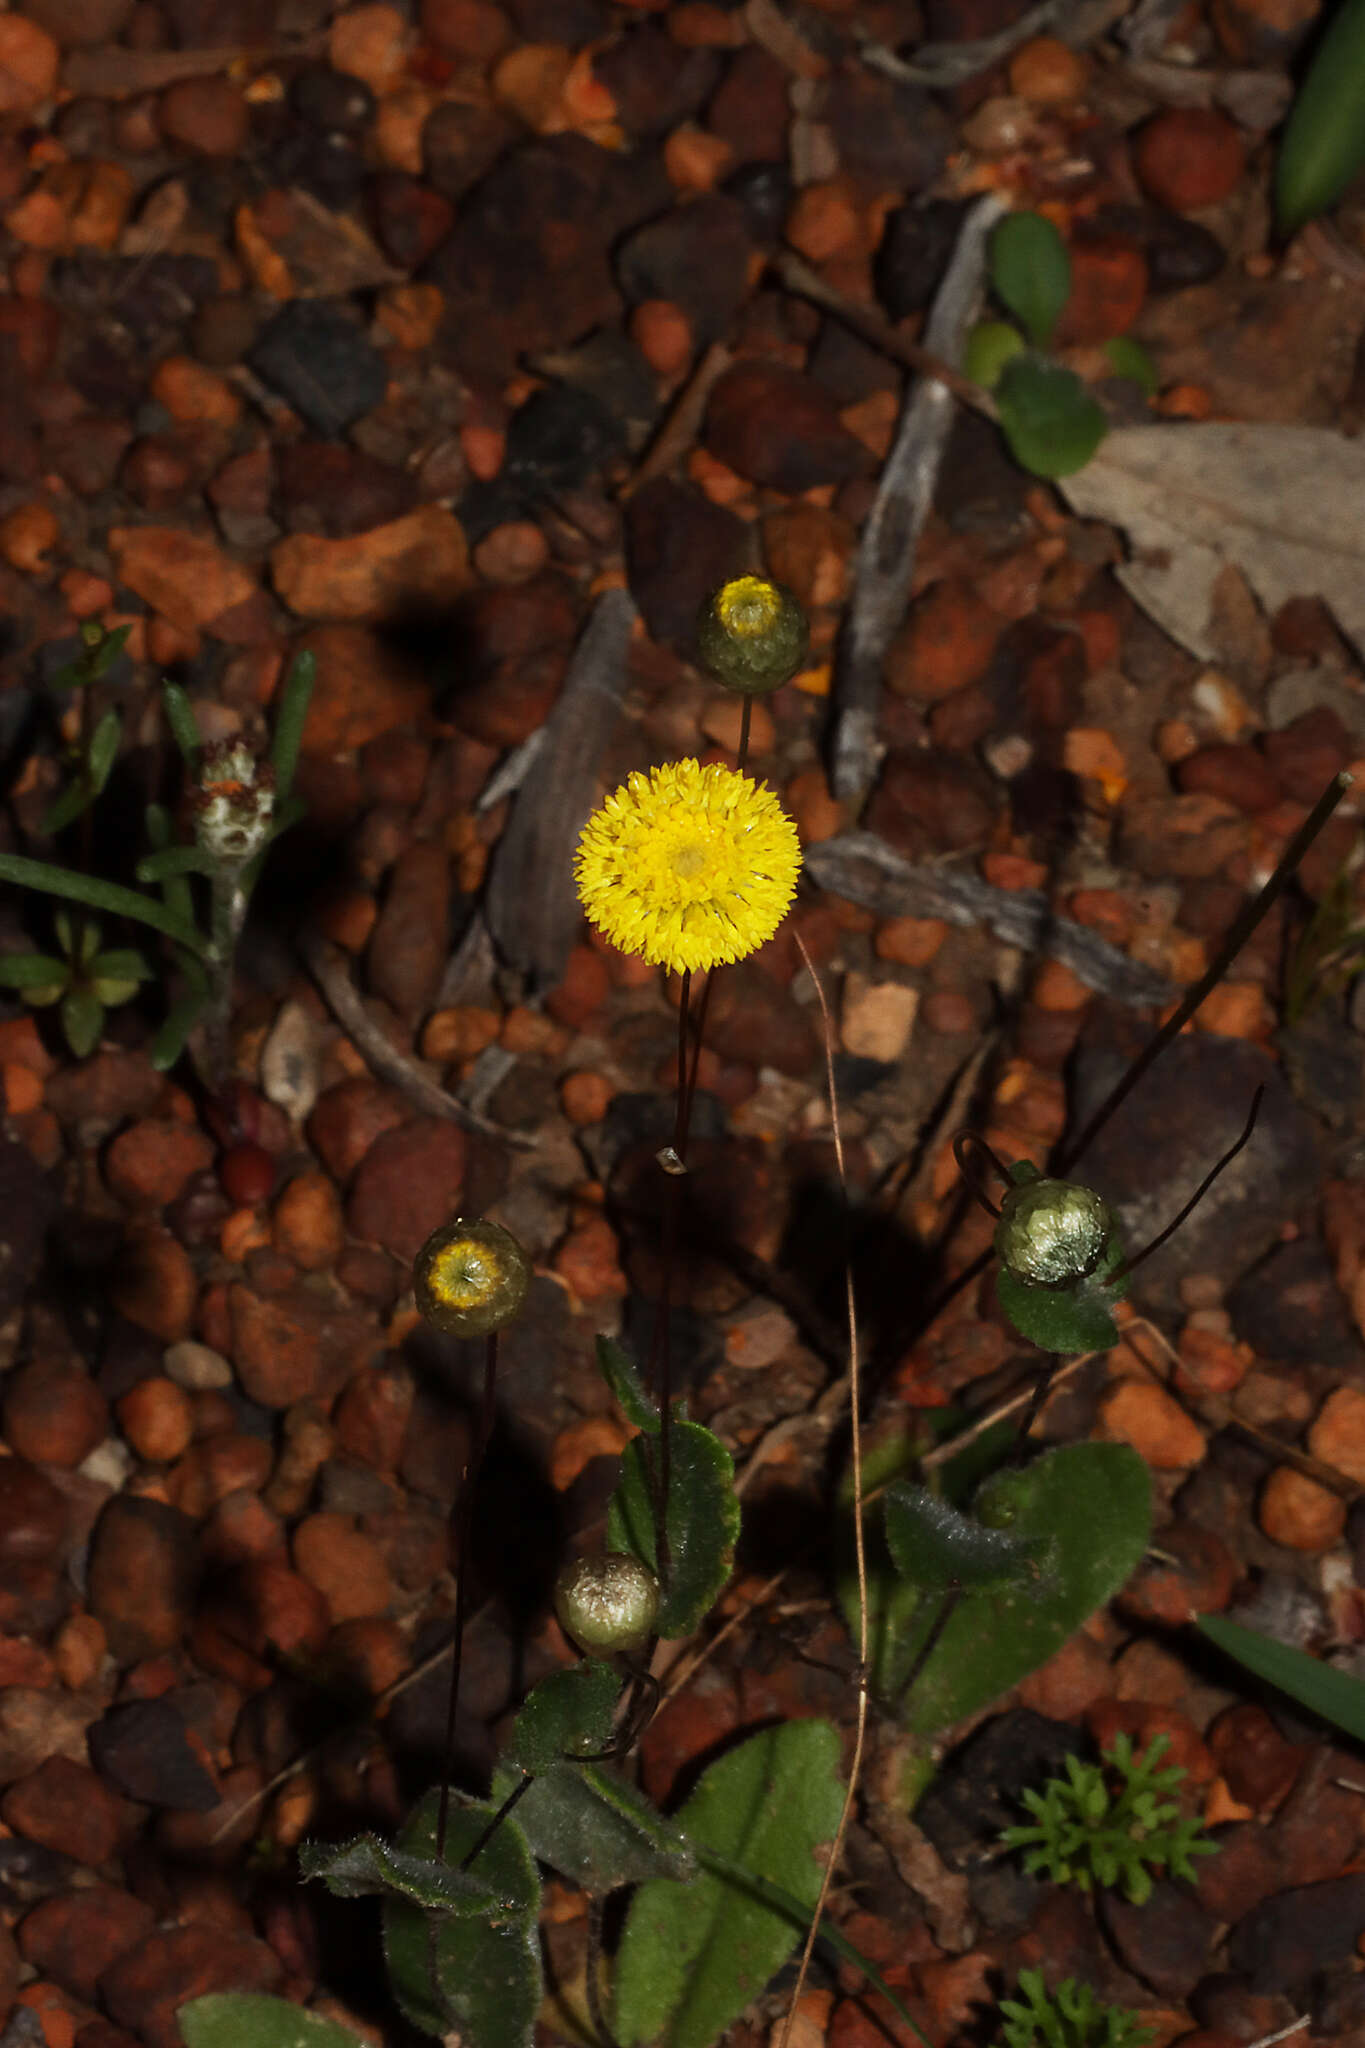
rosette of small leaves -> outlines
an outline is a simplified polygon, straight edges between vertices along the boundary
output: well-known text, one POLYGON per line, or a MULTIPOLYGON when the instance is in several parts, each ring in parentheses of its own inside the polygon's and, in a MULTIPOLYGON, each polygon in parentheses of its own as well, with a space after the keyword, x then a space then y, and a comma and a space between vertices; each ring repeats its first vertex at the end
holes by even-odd
POLYGON ((1067 1977, 1049 1994, 1041 1970, 1021 1970, 1017 1984, 1020 1997, 1000 2000, 1001 2036, 1006 2048, 1144 2048, 1155 2031, 1130 2010, 1099 2002, 1091 1988, 1067 1977))
POLYGON ((61 1025, 68 1045, 75 1058, 85 1058, 93 1051, 103 1031, 106 1010, 131 1000, 141 982, 152 977, 152 969, 134 948, 103 948, 101 929, 93 920, 79 921, 63 908, 53 915, 59 954, 24 953, 0 956, 0 988, 12 989, 34 1008, 60 1004, 61 1025))
POLYGON ((1135 1756, 1130 1736, 1121 1732, 1098 1764, 1083 1763, 1073 1755, 1066 1758, 1066 1776, 1050 1779, 1041 1792, 1026 1788, 1020 1799, 1034 1820, 1005 1829, 1000 1839, 1009 1847, 1024 1850, 1024 1869, 1088 1892, 1096 1888, 1121 1889, 1132 1904, 1143 1905, 1152 1892, 1153 1872, 1193 1881, 1193 1857, 1217 1852, 1198 1817, 1182 1816, 1178 1802, 1168 1797, 1188 1775, 1181 1765, 1160 1766, 1170 1738, 1157 1735, 1140 1756, 1135 1756))

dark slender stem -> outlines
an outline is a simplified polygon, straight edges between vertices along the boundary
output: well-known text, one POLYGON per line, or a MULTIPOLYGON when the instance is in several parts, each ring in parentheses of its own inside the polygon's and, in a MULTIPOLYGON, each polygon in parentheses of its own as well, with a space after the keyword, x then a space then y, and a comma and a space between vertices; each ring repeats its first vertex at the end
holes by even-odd
POLYGON ((1001 1208, 986 1193, 977 1165, 976 1153, 983 1154, 998 1177, 1007 1187, 1012 1185, 1012 1177, 990 1145, 979 1133, 969 1129, 958 1131, 953 1140, 953 1153, 960 1172, 973 1197, 995 1217, 1000 1218, 1001 1208))
POLYGON ((468 1588, 473 1515, 479 1477, 495 1417, 495 1391, 499 1335, 495 1330, 486 1337, 484 1376, 480 1414, 461 1481, 458 1508, 456 1587, 453 1653, 447 1711, 443 1769, 436 1835, 436 1858, 443 1861, 449 1814, 450 1791, 468 1588))
POLYGON ((926 1636, 914 1658, 909 1674, 901 1690, 900 1699, 904 1701, 921 1675, 962 1598, 962 1587, 953 1585, 946 1591, 926 1636))
POLYGON ((600 2048, 618 2048, 603 2009, 598 1972, 598 1964, 602 1950, 604 1901, 598 1894, 589 1897, 587 1953, 585 1977, 585 1991, 589 2017, 600 2048))
POLYGON ((750 745, 752 710, 752 698, 746 693, 743 698, 739 742, 737 757, 737 768, 741 773, 745 770, 750 745))
POLYGON ((504 1799, 459 1865, 461 1871, 468 1870, 535 1781, 535 1773, 527 1772, 516 1786, 504 1799))
POLYGON ((1351 786, 1351 775, 1343 773, 1335 777, 1291 841, 1263 889, 1245 907, 1234 922, 1210 967, 1135 1059, 1089 1120, 1077 1139, 1062 1149, 1053 1170, 1061 1176, 1074 1166, 1169 1043, 1177 1037, 1214 988, 1221 982, 1238 953, 1284 890, 1311 845, 1351 786))
POLYGON ((1217 1179, 1249 1142, 1253 1134, 1265 1090, 1264 1085, 1259 1085, 1255 1091, 1247 1120, 1241 1135, 1209 1172, 1193 1195, 1168 1225, 1138 1253, 1120 1265, 1111 1277, 1111 1285, 1125 1278, 1170 1239, 1191 1214, 1217 1179))

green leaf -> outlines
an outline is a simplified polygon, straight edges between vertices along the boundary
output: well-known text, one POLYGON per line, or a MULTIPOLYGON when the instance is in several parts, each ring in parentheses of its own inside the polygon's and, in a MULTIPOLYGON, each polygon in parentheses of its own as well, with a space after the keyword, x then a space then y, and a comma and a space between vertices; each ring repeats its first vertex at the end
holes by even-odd
POLYGON ((98 795, 104 789, 117 757, 122 731, 122 721, 118 711, 110 707, 99 721, 91 738, 86 766, 89 782, 94 795, 98 795))
POLYGON ((46 836, 55 836, 64 830, 92 805, 94 797, 85 772, 77 773, 50 805, 40 821, 40 830, 46 836))
POLYGON ((195 770, 202 741, 190 699, 180 684, 165 679, 162 685, 163 708, 173 737, 188 768, 195 770))
POLYGON ((1122 1248, 1115 1242, 1095 1273, 1069 1287, 1032 1286, 1016 1278, 1002 1265, 996 1267, 996 1288, 1001 1307, 1017 1332, 1046 1351, 1065 1355, 1112 1349, 1119 1339, 1113 1309, 1126 1291, 1126 1282, 1110 1277, 1123 1260, 1122 1248))
POLYGON ((987 1528, 926 1488, 900 1482, 888 1488, 884 1497, 884 1529, 892 1561, 902 1576, 924 1591, 943 1591, 952 1586, 990 1590, 1038 1584, 1043 1547, 1038 1540, 1003 1530, 987 1528))
POLYGON ((1219 1615, 1198 1616, 1197 1627, 1213 1644, 1253 1673, 1357 1740, 1365 1740, 1365 1682, 1302 1651, 1286 1646, 1219 1615))
POLYGON ((518 1714, 505 1758, 528 1773, 542 1773, 566 1755, 601 1751, 610 1740, 615 1709, 622 1690, 622 1680, 612 1665, 597 1660, 587 1660, 551 1674, 532 1690, 518 1714))
POLYGON ((362 2036, 336 2022, 304 2008, 290 2000, 254 1993, 210 1993, 180 2005, 175 2016, 186 2048, 367 2048, 362 2036))
POLYGON ((633 1360, 621 1346, 608 1337, 599 1335, 596 1341, 597 1358, 600 1371, 627 1420, 636 1427, 650 1433, 657 1433, 661 1426, 658 1406, 646 1392, 633 1360))
POLYGON ((1286 234, 1335 204, 1365 162, 1365 0, 1343 0, 1316 50, 1286 125, 1275 172, 1274 192, 1277 223, 1286 234))
MULTIPOLYGON (((661 1880, 641 1886, 630 1906, 619 1950, 615 1991, 615 2027, 624 2048, 644 2041, 662 2048, 707 2048, 764 1988, 795 1947, 799 1930, 787 1916, 705 1867, 684 1886, 661 1880)), ((822 1720, 799 1720, 763 1730, 724 1755, 705 1772, 677 1819, 703 1861, 710 1850, 759 1877, 779 1882, 810 1912, 823 1875, 816 1853, 832 1841, 843 1805, 838 1731, 822 1720)))
MULTIPOLYGON (((734 1461, 719 1440, 700 1424, 675 1416, 670 1427, 670 1475, 667 1517, 669 1564, 657 1626, 662 1638, 689 1636, 699 1626, 729 1578, 740 1524, 740 1507, 734 1488, 734 1461)), ((638 1436, 623 1451, 620 1480, 608 1510, 607 1539, 609 1549, 634 1554, 650 1571, 657 1572, 652 1464, 660 1439, 638 1436)))
MULTIPOLYGON (((193 896, 187 877, 171 876, 161 882, 162 900, 168 911, 187 927, 193 928, 196 922, 193 896)), ((156 853, 173 845, 171 822, 165 808, 157 804, 149 804, 144 815, 146 834, 150 845, 156 853)))
POLYGON ((153 852, 138 861, 135 872, 138 880, 145 883, 162 882, 171 878, 196 874, 206 875, 212 872, 213 862, 199 847, 194 845, 173 845, 153 852))
POLYGON ((282 801, 291 791, 316 675, 316 657, 310 652, 302 652, 296 656, 286 675, 281 689, 279 707, 275 719, 269 759, 275 771, 277 797, 282 801))
POLYGON ((995 392, 1001 427, 1015 460, 1030 473, 1049 479, 1067 476, 1084 467, 1103 440, 1107 429, 1105 414, 1074 373, 1030 352, 1016 356, 1005 365, 995 392))
MULTIPOLYGON (((372 1895, 400 1898, 459 1917, 520 1914, 535 1910, 539 1896, 537 1884, 524 1882, 513 1897, 497 1889, 484 1872, 482 1858, 474 1870, 466 1872, 431 1857, 412 1854, 369 1832, 342 1844, 303 1843, 299 1850, 299 1865, 305 1879, 319 1878, 336 1897, 372 1895)), ((523 1873, 513 1872, 519 1883, 523 1873)))
POLYGON ((0 879, 143 922, 196 953, 204 952, 206 941, 196 930, 171 914, 163 905, 124 886, 14 854, 0 853, 0 879))
MULTIPOLYGON (((691 1848, 676 1823, 663 1817, 640 1793, 607 1768, 561 1761, 553 1764, 528 1787, 515 1810, 535 1857, 588 1891, 602 1895, 622 1885, 647 1879, 688 1878, 695 1867, 691 1848)), ((494 1797, 506 1797, 515 1787, 516 1773, 503 1769, 494 1780, 494 1797)))
POLYGON ((137 982, 155 979, 155 971, 137 950, 130 948, 115 948, 100 952, 89 965, 92 976, 137 982))
MULTIPOLYGON (((513 1816, 505 1819, 480 1851, 474 1868, 490 1886, 505 1896, 533 1897, 537 1903, 528 1910, 494 1918, 455 1918, 445 1913, 431 1913, 405 1900, 386 1899, 382 1908, 384 1949, 390 1988, 405 2017, 422 2030, 441 2037, 453 2034, 473 2048, 531 2048, 542 1985, 537 1921, 539 1882, 524 1833, 513 1816)), ((451 1805, 445 1860, 455 1865, 477 1844, 497 1810, 486 1804, 458 1802, 451 1805)), ((420 1860, 434 1858, 439 1795, 433 1791, 420 1800, 398 1838, 397 1849, 420 1860)))
POLYGON ((1035 212, 1011 213, 996 226, 990 238, 989 259, 991 283, 997 297, 1022 324, 1035 348, 1047 349, 1071 291, 1071 267, 1066 245, 1053 223, 1035 212))
MULTIPOLYGON (((988 1479, 974 1502, 978 1520, 1043 1544, 1046 1567, 1039 1585, 968 1593, 958 1603, 901 1709, 906 1726, 926 1735, 956 1723, 1001 1694, 1053 1655, 1096 1609, 1120 1589, 1142 1558, 1150 1527, 1150 1477, 1144 1461, 1129 1446, 1087 1443, 1054 1448, 1023 1469, 1008 1468, 988 1479)), ((899 1691, 938 1612, 939 1601, 926 1597, 896 1647, 889 1692, 899 1691)))
POLYGON ((1150 355, 1144 346, 1131 335, 1121 335, 1108 339, 1104 345, 1104 352, 1116 374, 1137 383, 1148 397, 1155 396, 1160 387, 1160 378, 1150 355))
POLYGON ((174 1004, 152 1042, 149 1055, 153 1068, 159 1072, 167 1072, 183 1053, 187 1040, 205 1006, 207 995, 204 990, 191 990, 174 1004))
POLYGON ((1013 324, 997 321, 983 321, 977 323, 968 334, 963 354, 962 371, 965 376, 989 390, 994 389, 1007 362, 1027 347, 1023 336, 1013 324))
POLYGON ((102 633, 98 641, 92 648, 89 658, 89 675, 96 681, 105 675, 123 651, 133 628, 128 624, 102 633))
POLYGON ((58 957, 31 953, 0 955, 0 986, 26 992, 53 988, 59 993, 69 979, 71 970, 68 961, 58 957))
POLYGON ((80 1060, 87 1057, 98 1044, 105 1020, 104 1006, 92 989, 79 985, 68 990, 62 999, 60 1014, 64 1036, 73 1055, 80 1060))

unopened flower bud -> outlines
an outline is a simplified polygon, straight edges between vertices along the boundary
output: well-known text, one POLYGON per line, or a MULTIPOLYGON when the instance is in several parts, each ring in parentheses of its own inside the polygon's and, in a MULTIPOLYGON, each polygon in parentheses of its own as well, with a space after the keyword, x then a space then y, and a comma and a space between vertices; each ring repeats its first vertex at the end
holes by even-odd
POLYGON ((805 613, 790 592, 762 577, 747 575, 729 581, 713 593, 702 606, 697 627, 698 652, 703 666, 726 687, 745 695, 767 694, 792 678, 806 657, 808 641, 805 613))
POLYGON ((254 857, 269 842, 275 814, 275 773, 269 764, 260 760, 244 742, 236 741, 206 745, 201 756, 198 785, 193 793, 195 837, 200 847, 218 864, 241 865, 254 857))
POLYGON ((1098 1267, 1117 1227, 1113 1213, 1097 1193, 1079 1184, 1043 1176, 1009 1189, 1004 1196, 994 1244, 1003 1266, 1017 1280, 1030 1286, 1063 1287, 1087 1277, 1098 1267))
POLYGON ((554 1593, 555 1613, 566 1635, 587 1654, 603 1656, 615 1653, 630 1654, 643 1648, 653 1634, 660 1606, 660 1586, 654 1575, 633 1556, 621 1552, 575 1560, 561 1572, 554 1593))
POLYGON ((413 1283, 418 1311, 431 1326, 445 1333, 468 1338, 488 1335, 514 1320, 522 1305, 531 1279, 531 1263, 518 1241, 504 1228, 490 1221, 457 1219, 434 1232, 419 1251, 413 1268, 413 1283))

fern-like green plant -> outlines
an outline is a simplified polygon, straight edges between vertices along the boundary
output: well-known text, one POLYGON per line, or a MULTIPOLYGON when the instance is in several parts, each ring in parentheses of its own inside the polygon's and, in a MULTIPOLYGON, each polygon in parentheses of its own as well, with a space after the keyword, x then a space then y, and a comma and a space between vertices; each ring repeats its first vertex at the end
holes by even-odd
POLYGON ((1027 1788, 1020 1797, 1034 1820, 1004 1829, 1001 1839, 1010 1848, 1023 1850, 1025 1870, 1083 1890, 1121 1888, 1131 1904, 1142 1905, 1152 1893, 1154 1872, 1193 1880, 1193 1856, 1215 1853, 1218 1845, 1207 1838, 1202 1819, 1181 1815, 1177 1801, 1167 1797, 1187 1775, 1182 1765, 1159 1766, 1170 1737, 1157 1735, 1140 1756, 1135 1756, 1130 1736, 1120 1732, 1097 1765, 1084 1763, 1074 1756, 1066 1757, 1066 1776, 1050 1779, 1041 1792, 1027 1788))
POLYGON ((1100 2002, 1089 1985, 1079 1985, 1072 1977, 1063 1980, 1052 1994, 1047 1991, 1041 1970, 1021 1970, 1016 1988, 1023 1996, 1000 2000, 1003 2048, 1145 2048, 1154 2030, 1129 2010, 1100 2002))

